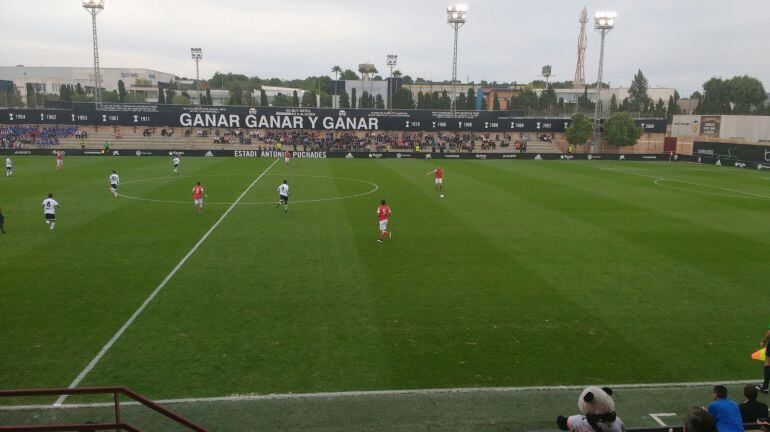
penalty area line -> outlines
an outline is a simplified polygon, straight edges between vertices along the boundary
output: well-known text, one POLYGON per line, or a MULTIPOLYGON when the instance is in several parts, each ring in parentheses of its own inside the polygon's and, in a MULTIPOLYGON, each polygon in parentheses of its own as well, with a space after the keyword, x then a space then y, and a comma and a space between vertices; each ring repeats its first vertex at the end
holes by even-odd
MULTIPOLYGON (((162 405, 176 404, 251 401, 261 401, 291 399, 304 399, 360 397, 424 395, 483 393, 511 393, 541 391, 581 391, 588 385, 551 385, 549 386, 492 387, 440 388, 418 389, 352 391, 305 393, 265 394, 249 394, 214 397, 182 398, 159 400, 155 401, 162 405)), ((646 383, 600 385, 610 387, 614 389, 645 389, 707 387, 715 384, 730 385, 742 385, 759 382, 755 380, 738 380, 646 383)), ((18 405, 0 406, 0 411, 16 411, 50 409, 67 409, 112 407, 115 403, 89 403, 58 405, 18 405)), ((120 404, 127 406, 139 405, 138 402, 127 401, 120 404)))
MULTIPOLYGON (((240 195, 177 264, 160 283, 138 308, 101 349, 89 363, 76 377, 68 387, 71 389, 77 387, 94 368, 143 311, 149 304, 174 276, 211 234, 222 222, 243 198, 270 169, 277 163, 279 159, 275 159, 257 178, 252 181, 240 195)), ((61 406, 68 397, 68 395, 62 395, 55 401, 54 406, 61 406)))

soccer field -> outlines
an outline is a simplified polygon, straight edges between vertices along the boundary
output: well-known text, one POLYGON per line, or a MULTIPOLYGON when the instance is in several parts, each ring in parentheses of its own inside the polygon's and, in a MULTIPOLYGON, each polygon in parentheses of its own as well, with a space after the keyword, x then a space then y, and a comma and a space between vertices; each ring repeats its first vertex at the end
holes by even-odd
POLYGON ((288 167, 271 159, 186 158, 177 177, 168 158, 66 158, 63 171, 56 173, 53 158, 16 157, 14 178, 0 178, 0 206, 5 211, 7 235, 0 235, 0 388, 69 386, 158 286, 160 291, 85 376, 80 385, 125 385, 156 399, 295 392, 729 380, 753 378, 760 371, 748 356, 757 346, 767 322, 770 180, 764 172, 695 165, 606 161, 444 161, 446 197, 440 199, 427 175, 438 163, 424 160, 293 160, 288 167), (393 238, 377 244, 376 208, 381 198, 391 205, 393 238), (49 232, 39 205, 50 191, 59 202, 56 230, 49 232), (207 188, 208 203, 203 214, 194 213, 190 191, 197 180, 207 188), (289 213, 275 207, 277 185, 286 178, 292 188, 289 213), (121 197, 115 200, 107 190, 112 168, 122 176, 121 197), (187 261, 180 262, 205 237, 187 261))

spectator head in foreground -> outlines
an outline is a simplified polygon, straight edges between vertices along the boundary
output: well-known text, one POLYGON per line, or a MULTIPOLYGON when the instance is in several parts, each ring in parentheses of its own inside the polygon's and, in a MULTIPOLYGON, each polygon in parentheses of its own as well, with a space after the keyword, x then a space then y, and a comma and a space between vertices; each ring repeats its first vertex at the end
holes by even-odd
POLYGON ((724 399, 727 398, 728 394, 727 388, 723 385, 714 385, 712 389, 712 400, 724 399))
POLYGON ((716 426, 713 417, 704 409, 696 407, 697 408, 692 408, 687 412, 684 423, 684 432, 716 432, 716 426))
POLYGON ((613 392, 608 388, 601 388, 593 386, 585 388, 578 399, 578 407, 581 414, 567 417, 561 416, 557 417, 557 426, 563 430, 571 430, 577 432, 595 432, 599 431, 608 432, 618 432, 625 431, 625 427, 621 419, 616 415, 615 411, 614 402, 611 396, 613 392))

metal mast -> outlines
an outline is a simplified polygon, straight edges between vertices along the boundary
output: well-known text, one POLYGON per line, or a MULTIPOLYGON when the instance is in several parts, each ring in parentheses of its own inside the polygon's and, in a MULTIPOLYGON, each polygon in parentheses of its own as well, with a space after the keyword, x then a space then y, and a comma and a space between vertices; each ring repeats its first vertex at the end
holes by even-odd
POLYGON ((595 12, 595 29, 600 33, 601 37, 600 59, 599 60, 594 119, 594 130, 592 146, 592 152, 600 152, 601 136, 600 138, 601 131, 600 114, 602 111, 602 97, 601 99, 602 88, 605 42, 606 36, 614 27, 616 16, 616 12, 595 12))
POLYGON ((457 64, 458 42, 459 28, 465 24, 468 6, 460 4, 462 5, 450 6, 447 9, 447 23, 453 28, 454 32, 453 58, 451 87, 452 91, 451 104, 451 110, 455 112, 456 106, 456 98, 457 64))
POLYGON ((573 88, 577 89, 585 87, 585 53, 587 40, 586 31, 586 25, 588 21, 586 8, 584 7, 581 13, 580 18, 581 29, 578 40, 577 53, 577 62, 575 74, 573 82, 573 88))
POLYGON ((96 17, 104 8, 105 0, 83 0, 82 7, 92 16, 92 29, 93 49, 94 71, 95 82, 94 93, 94 100, 96 109, 98 110, 101 99, 101 85, 99 59, 98 49, 96 17))

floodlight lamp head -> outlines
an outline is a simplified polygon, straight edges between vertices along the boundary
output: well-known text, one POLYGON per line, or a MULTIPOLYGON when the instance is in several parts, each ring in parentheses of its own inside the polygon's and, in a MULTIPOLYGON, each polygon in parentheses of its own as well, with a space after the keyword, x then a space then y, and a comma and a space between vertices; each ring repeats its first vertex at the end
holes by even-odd
POLYGON ((202 58, 202 49, 200 48, 191 48, 191 55, 192 59, 197 60, 201 60, 202 58))
POLYGON ((387 65, 390 66, 395 66, 397 63, 397 55, 387 55, 387 65))
POLYGON ((616 18, 617 14, 614 12, 600 11, 595 12, 595 29, 600 30, 610 30, 614 28, 616 18))
POLYGON ((104 9, 105 0, 82 0, 82 7, 90 12, 95 12, 97 13, 104 9))
POLYGON ((464 24, 466 21, 466 17, 468 8, 467 5, 462 4, 458 5, 452 5, 447 7, 447 22, 451 24, 464 24))

